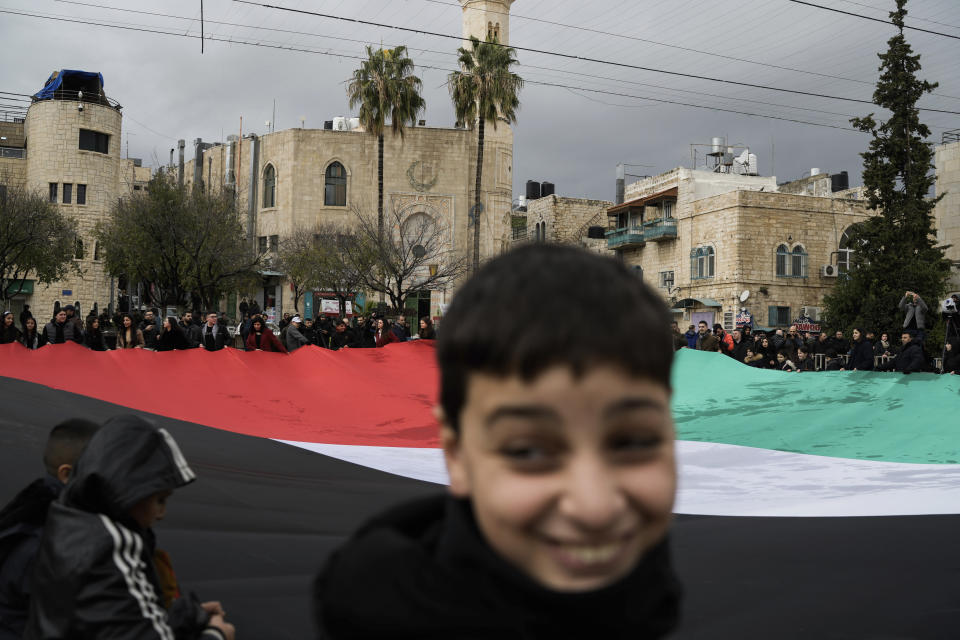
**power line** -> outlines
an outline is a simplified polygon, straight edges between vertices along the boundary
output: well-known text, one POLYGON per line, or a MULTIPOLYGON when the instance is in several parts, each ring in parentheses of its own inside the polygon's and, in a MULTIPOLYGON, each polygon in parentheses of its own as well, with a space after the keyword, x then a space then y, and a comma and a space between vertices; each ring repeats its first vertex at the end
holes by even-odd
MULTIPOLYGON (((535 80, 525 80, 527 84, 537 85, 612 96, 643 100, 735 114, 743 116, 763 118, 847 131, 860 132, 851 128, 773 115, 763 114, 706 105, 702 105, 660 98, 655 98, 599 89, 593 89, 562 84, 535 80)), ((62 22, 74 23, 147 33, 197 39, 198 35, 131 26, 126 26, 73 18, 49 16, 0 8, 0 13, 30 17, 62 22)), ((343 54, 291 46, 206 36, 206 40, 281 50, 315 54, 341 58, 364 60, 362 56, 343 54)), ((422 68, 436 70, 448 73, 455 70, 436 66, 418 65, 422 68)))
MULTIPOLYGON (((815 8, 842 14, 849 16, 890 25, 896 26, 893 22, 879 18, 868 16, 831 7, 824 6, 803 0, 787 0, 787 1, 815 8)), ((904 25, 904 28, 935 35, 960 40, 960 36, 935 31, 908 25, 904 25)))
MULTIPOLYGON (((521 67, 578 76, 624 84, 655 88, 675 92, 706 96, 723 100, 736 100, 769 106, 841 116, 848 118, 855 117, 852 115, 808 107, 797 106, 746 98, 737 98, 699 91, 682 89, 647 83, 643 83, 562 69, 520 63, 521 67)), ((332 39, 349 42, 367 44, 369 40, 342 37, 316 33, 211 20, 207 20, 208 23, 226 26, 240 27, 282 33, 332 39)), ((113 10, 122 12, 174 19, 194 23, 195 18, 164 13, 115 7, 75 0, 53 0, 60 3, 113 10)), ((455 57, 453 52, 417 48, 417 51, 455 57)), ((609 106, 625 106, 625 108, 637 108, 637 105, 616 105, 595 100, 609 106)), ((434 0, 439 4, 448 4, 439 0, 434 0)), ((579 96, 587 99, 594 100, 586 96, 579 96)))
MULTIPOLYGON (((873 101, 859 99, 749 83, 661 69, 558 52, 519 46, 509 46, 514 50, 523 51, 600 64, 708 81, 773 91, 873 105, 873 101)), ((271 9, 360 24, 450 39, 463 40, 463 36, 458 36, 359 19, 261 3, 250 0, 232 0, 236 2, 271 9)), ((960 115, 960 112, 928 108, 920 108, 918 110, 955 115, 960 115)))
MULTIPOLYGON (((921 17, 911 14, 911 20, 918 21, 945 26, 952 28, 960 29, 960 26, 953 24, 938 21, 921 17)), ((884 12, 888 10, 866 4, 861 2, 857 2, 853 0, 840 0, 843 2, 863 7, 869 9, 884 12)))
MULTIPOLYGON (((719 58, 804 74, 868 85, 874 84, 867 81, 808 70, 762 62, 755 60, 687 47, 634 36, 539 18, 531 17, 511 12, 504 12, 490 11, 489 13, 509 16, 514 19, 518 19, 601 35, 625 39, 719 58)), ((445 6, 459 7, 460 5, 442 0, 422 0, 427 2, 445 6)), ((482 10, 467 6, 466 10, 482 10)))

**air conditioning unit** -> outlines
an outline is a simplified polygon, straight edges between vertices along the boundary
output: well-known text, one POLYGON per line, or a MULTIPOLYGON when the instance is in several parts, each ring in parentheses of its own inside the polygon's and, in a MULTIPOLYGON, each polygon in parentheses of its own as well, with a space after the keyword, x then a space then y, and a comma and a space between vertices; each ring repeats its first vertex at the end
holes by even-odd
POLYGON ((837 277, 838 274, 836 265, 829 264, 821 266, 821 277, 837 277))
POLYGON ((814 322, 819 322, 821 309, 822 308, 813 306, 805 306, 801 308, 801 316, 807 318, 808 318, 814 322))

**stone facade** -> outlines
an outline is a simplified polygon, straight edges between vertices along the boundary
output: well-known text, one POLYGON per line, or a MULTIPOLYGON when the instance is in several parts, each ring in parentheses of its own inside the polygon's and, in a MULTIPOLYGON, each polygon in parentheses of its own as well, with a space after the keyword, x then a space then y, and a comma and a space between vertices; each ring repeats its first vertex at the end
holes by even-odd
POLYGON ((937 232, 937 241, 939 245, 951 245, 946 255, 955 265, 949 287, 952 292, 960 291, 960 142, 953 142, 948 144, 940 145, 935 148, 936 184, 936 194, 943 197, 936 207, 934 212, 937 232))
POLYGON ((51 313, 55 302, 63 304, 80 302, 83 315, 96 303, 102 311, 113 299, 111 278, 106 275, 94 234, 95 226, 103 220, 119 198, 143 187, 150 180, 150 169, 139 166, 137 161, 120 158, 121 114, 119 108, 105 102, 84 102, 82 111, 77 100, 52 99, 32 102, 22 127, 26 158, 0 161, 0 175, 29 189, 51 196, 51 185, 56 184, 56 203, 63 213, 77 221, 82 251, 74 262, 80 273, 70 274, 65 280, 47 285, 35 284, 32 294, 19 296, 12 301, 11 310, 18 314, 24 303, 29 304, 39 323, 45 321, 51 313), (106 153, 79 149, 80 129, 93 131, 108 136, 106 153), (85 203, 78 204, 81 187, 84 191, 85 203), (70 202, 66 202, 66 185, 70 187, 70 202))
MULTIPOLYGON (((376 216, 378 183, 377 138, 360 129, 340 130, 294 128, 258 136, 247 135, 234 144, 233 163, 237 199, 254 244, 265 238, 270 249, 272 236, 280 243, 296 229, 321 224, 354 225, 357 213, 376 216), (338 162, 346 173, 346 200, 344 206, 325 205, 326 169, 338 162), (275 176, 274 200, 264 199, 268 171, 275 176)), ((384 137, 384 217, 389 220, 391 211, 398 211, 404 219, 423 213, 449 231, 449 245, 463 255, 472 255, 473 229, 470 222, 476 176, 477 130, 419 126, 407 128, 404 137, 393 136, 388 127, 384 137)), ((508 249, 513 179, 513 132, 508 123, 486 123, 482 177, 481 260, 490 258, 508 249)), ((486 22, 498 21, 501 41, 507 44, 510 0, 462 0, 464 34, 486 37, 486 22)), ((204 188, 219 190, 226 187, 230 143, 206 148, 201 158, 204 188)), ((290 288, 282 277, 270 276, 254 297, 263 309, 272 300, 278 313, 294 310, 290 288)), ((450 299, 451 291, 431 291, 431 314, 450 299)), ((197 159, 185 162, 184 184, 193 184, 197 159)))
POLYGON ((505 221, 505 227, 510 236, 504 239, 504 244, 516 244, 526 242, 538 241, 577 245, 599 253, 607 253, 605 240, 588 238, 589 227, 606 227, 607 209, 613 205, 608 201, 561 197, 554 194, 528 202, 526 212, 514 210, 505 221), (511 224, 514 220, 518 221, 511 232, 511 224))
POLYGON ((836 254, 843 231, 870 216, 864 202, 848 198, 822 197, 780 192, 775 178, 719 174, 681 168, 629 185, 627 204, 611 208, 608 244, 628 264, 632 266, 672 304, 677 321, 686 324, 701 318, 731 326, 741 306, 752 312, 756 326, 783 326, 800 316, 801 307, 822 307, 823 298, 837 278, 821 274, 822 265, 837 266, 836 254), (782 245, 788 254, 778 263, 777 252, 782 245), (751 294, 744 304, 738 298, 745 289, 751 294))

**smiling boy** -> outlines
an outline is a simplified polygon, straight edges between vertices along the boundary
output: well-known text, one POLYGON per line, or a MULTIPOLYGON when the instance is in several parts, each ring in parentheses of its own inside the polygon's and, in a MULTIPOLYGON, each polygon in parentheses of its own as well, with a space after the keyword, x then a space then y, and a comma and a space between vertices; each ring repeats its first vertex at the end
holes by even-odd
POLYGON ((369 523, 332 558, 316 582, 317 617, 322 637, 338 639, 388 635, 393 638, 661 638, 677 623, 680 590, 670 564, 667 536, 677 486, 669 379, 673 350, 667 310, 656 294, 619 263, 572 248, 532 244, 489 262, 458 292, 446 317, 437 348, 441 374, 440 404, 436 409, 450 482, 448 495, 403 505, 369 523), (609 320, 600 331, 592 327, 596 314, 609 320))

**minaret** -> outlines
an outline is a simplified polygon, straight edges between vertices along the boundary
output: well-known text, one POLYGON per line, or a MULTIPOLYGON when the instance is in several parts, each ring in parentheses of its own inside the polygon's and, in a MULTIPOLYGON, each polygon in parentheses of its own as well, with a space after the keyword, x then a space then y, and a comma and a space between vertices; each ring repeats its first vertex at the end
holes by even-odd
POLYGON ((470 37, 475 36, 483 42, 490 36, 496 36, 499 42, 506 45, 510 44, 509 35, 509 12, 514 0, 459 0, 463 11, 463 34, 466 47, 470 37))

